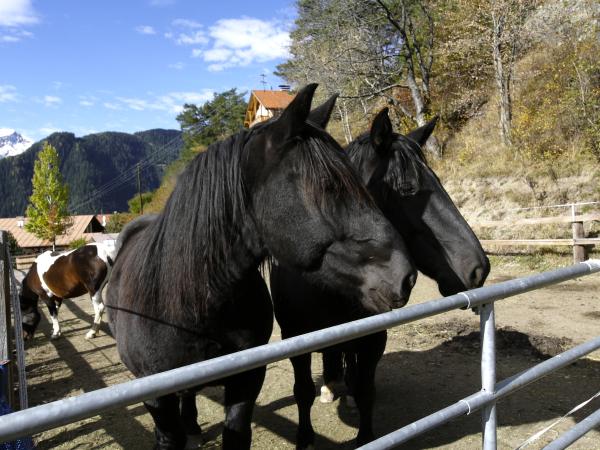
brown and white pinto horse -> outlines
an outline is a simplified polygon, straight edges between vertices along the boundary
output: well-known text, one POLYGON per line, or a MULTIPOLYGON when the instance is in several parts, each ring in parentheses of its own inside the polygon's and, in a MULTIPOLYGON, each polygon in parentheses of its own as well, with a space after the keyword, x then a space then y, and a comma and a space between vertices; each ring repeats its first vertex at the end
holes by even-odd
POLYGON ((94 309, 95 315, 91 330, 86 335, 87 339, 95 337, 99 328, 104 308, 104 303, 102 297, 102 291, 109 277, 113 263, 115 251, 106 245, 99 243, 92 243, 70 251, 60 253, 48 251, 38 256, 23 280, 20 296, 20 304, 23 318, 22 322, 25 339, 32 338, 41 318, 38 308, 38 300, 42 299, 48 308, 53 325, 52 339, 58 338, 61 334, 60 325, 58 319, 58 311, 64 299, 73 298, 89 293, 94 309))

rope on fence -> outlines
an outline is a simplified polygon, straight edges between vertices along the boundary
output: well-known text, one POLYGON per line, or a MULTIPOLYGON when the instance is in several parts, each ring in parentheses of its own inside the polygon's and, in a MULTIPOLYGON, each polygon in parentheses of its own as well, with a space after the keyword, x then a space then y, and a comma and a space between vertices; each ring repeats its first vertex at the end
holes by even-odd
POLYGON ((14 321, 15 344, 16 348, 19 383, 19 393, 20 407, 22 410, 28 408, 28 402, 27 387, 25 367, 25 358, 24 343, 22 329, 22 320, 18 290, 18 283, 13 269, 11 255, 7 245, 6 249, 8 264, 8 270, 10 275, 11 297, 14 321))
POLYGON ((592 401, 600 396, 600 390, 597 393, 587 400, 581 403, 573 408, 564 415, 558 419, 548 426, 533 435, 528 439, 515 448, 515 450, 520 450, 526 447, 539 439, 543 435, 549 431, 568 417, 587 405, 592 401))

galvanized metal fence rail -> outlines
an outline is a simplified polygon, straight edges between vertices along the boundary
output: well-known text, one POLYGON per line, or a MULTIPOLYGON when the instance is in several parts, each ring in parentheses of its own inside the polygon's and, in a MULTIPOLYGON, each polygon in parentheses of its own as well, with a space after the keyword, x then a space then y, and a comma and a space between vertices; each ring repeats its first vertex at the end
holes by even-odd
POLYGON ((12 409, 26 409, 28 405, 25 368, 25 357, 23 337, 20 325, 22 321, 18 298, 17 283, 12 265, 8 235, 6 231, 0 230, 0 360, 6 360, 7 376, 7 399, 12 409), (14 379, 18 380, 18 403, 12 391, 14 379), (13 359, 13 349, 16 354, 16 365, 13 359))
MULTIPOLYGON (((0 442, 43 431, 96 415, 104 411, 128 405, 199 385, 283 359, 319 349, 396 326, 459 308, 480 308, 482 339, 482 390, 448 407, 398 430, 371 443, 362 448, 374 449, 391 448, 454 418, 483 408, 483 448, 488 450, 496 447, 496 425, 495 402, 534 381, 600 348, 600 337, 578 346, 498 383, 495 379, 495 334, 493 302, 547 286, 600 271, 600 260, 590 260, 568 267, 508 281, 446 297, 314 332, 168 371, 39 406, 5 416, 0 421, 0 442)), ((595 414, 574 432, 568 438, 590 429, 598 419, 595 414)))

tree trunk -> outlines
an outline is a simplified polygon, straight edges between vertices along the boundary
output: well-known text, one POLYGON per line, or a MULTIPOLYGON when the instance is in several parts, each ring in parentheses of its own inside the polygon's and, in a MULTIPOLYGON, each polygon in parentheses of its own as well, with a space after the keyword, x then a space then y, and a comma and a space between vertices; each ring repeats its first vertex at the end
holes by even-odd
POLYGON ((352 135, 349 123, 347 110, 346 103, 343 101, 337 104, 337 108, 340 115, 341 122, 345 140, 347 146, 352 140, 352 135))
MULTIPOLYGON (((415 80, 414 74, 411 68, 407 72, 407 82, 411 95, 415 109, 415 119, 419 127, 424 125, 427 123, 426 108, 424 98, 415 80)), ((435 136, 431 134, 425 145, 425 150, 436 159, 440 159, 442 156, 440 143, 435 136)))
POLYGON ((505 68, 502 59, 502 36, 504 32, 504 17, 499 17, 493 11, 492 16, 493 21, 492 40, 493 53, 494 73, 499 96, 499 127, 501 139, 504 144, 510 146, 512 143, 511 137, 512 119, 512 105, 510 91, 510 82, 512 77, 511 68, 505 68))

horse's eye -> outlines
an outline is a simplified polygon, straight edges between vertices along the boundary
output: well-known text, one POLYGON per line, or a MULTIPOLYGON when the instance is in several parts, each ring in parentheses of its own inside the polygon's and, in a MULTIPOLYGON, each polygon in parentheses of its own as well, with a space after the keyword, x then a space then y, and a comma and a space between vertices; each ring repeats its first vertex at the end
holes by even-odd
POLYGON ((418 192, 418 188, 415 184, 411 183, 402 183, 399 188, 399 191, 401 195, 409 196, 414 195, 418 192))

